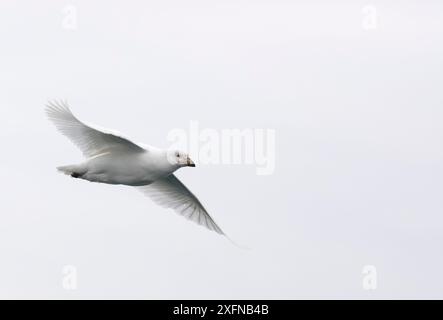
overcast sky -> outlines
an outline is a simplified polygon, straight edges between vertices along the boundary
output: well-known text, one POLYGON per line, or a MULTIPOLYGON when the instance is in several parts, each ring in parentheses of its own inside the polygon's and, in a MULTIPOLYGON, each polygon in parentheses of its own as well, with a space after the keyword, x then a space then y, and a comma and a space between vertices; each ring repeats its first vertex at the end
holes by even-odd
POLYGON ((443 298, 443 147, 443 42, 443 5, 441 1, 293 1, 285 0, 233 1, 17 1, 0 1, 0 109, 1 125, 0 277, 0 298, 267 298, 443 298), (66 98, 79 118, 120 131, 135 140, 166 148, 168 133, 175 128, 189 129, 190 121, 197 121, 202 129, 258 128, 275 130, 275 169, 272 175, 257 175, 254 165, 203 165, 182 169, 177 173, 231 238, 252 250, 240 250, 225 239, 158 206, 130 187, 103 185, 72 179, 56 172, 55 167, 82 161, 81 153, 46 120, 43 110, 47 99, 66 98), (376 267, 376 290, 364 289, 362 269, 368 265, 376 267), (72 291, 63 286, 63 267, 74 266, 78 285, 72 291))

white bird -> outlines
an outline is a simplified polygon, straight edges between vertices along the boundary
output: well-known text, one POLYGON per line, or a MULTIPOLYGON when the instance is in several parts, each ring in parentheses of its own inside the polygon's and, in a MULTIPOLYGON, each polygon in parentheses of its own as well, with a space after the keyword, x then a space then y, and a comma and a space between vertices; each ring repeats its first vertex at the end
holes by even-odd
POLYGON ((156 203, 164 207, 173 209, 184 217, 220 234, 225 235, 197 198, 173 173, 178 169, 186 166, 195 167, 194 163, 186 153, 176 150, 164 150, 135 143, 119 134, 87 124, 77 119, 70 110, 68 103, 55 101, 47 103, 46 114, 60 132, 71 140, 82 152, 87 159, 83 163, 58 167, 59 171, 73 177, 95 182, 126 185, 135 187, 149 197, 156 203))

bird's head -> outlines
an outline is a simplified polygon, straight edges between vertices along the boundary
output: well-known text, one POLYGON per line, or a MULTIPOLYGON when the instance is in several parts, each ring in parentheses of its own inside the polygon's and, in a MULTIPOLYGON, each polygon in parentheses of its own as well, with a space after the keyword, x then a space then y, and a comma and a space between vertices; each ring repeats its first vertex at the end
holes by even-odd
POLYGON ((193 162, 188 154, 182 151, 176 150, 170 150, 168 153, 168 160, 171 164, 176 165, 179 167, 183 167, 187 166, 191 167, 195 167, 195 163, 193 162))

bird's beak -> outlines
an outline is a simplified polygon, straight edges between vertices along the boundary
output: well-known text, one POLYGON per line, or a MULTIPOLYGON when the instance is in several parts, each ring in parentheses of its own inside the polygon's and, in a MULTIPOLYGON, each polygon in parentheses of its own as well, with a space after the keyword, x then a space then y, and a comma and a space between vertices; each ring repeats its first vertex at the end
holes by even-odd
POLYGON ((187 159, 187 166, 191 167, 195 167, 195 164, 190 158, 189 156, 187 159))

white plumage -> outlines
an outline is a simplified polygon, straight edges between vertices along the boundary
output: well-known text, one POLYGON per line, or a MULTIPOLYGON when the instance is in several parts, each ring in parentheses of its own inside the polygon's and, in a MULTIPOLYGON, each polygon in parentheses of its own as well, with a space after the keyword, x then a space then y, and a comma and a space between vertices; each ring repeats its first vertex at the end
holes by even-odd
POLYGON ((149 197, 156 203, 166 208, 170 208, 187 218, 220 234, 224 234, 197 198, 172 172, 184 166, 195 166, 189 156, 184 152, 160 149, 153 147, 132 142, 118 133, 82 122, 73 115, 66 102, 60 102, 54 101, 47 104, 46 112, 49 118, 61 133, 70 139, 82 152, 87 159, 83 163, 58 167, 60 171, 73 177, 95 182, 127 185, 135 187, 149 197))

